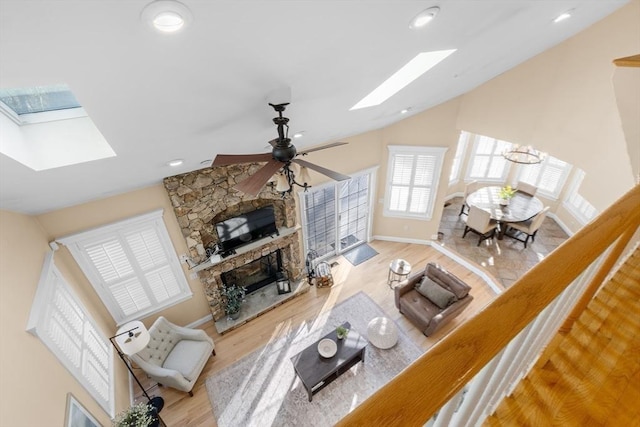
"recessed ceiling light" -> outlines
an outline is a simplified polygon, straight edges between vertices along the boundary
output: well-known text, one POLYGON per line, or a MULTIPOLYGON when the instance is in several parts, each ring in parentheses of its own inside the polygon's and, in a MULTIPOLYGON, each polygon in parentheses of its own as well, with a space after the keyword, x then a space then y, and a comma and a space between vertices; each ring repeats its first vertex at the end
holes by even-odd
POLYGON ((414 29, 423 27, 429 23, 439 12, 440 8, 436 6, 424 10, 414 17, 410 22, 409 28, 414 29))
POLYGON ((303 134, 303 132, 298 132, 294 134, 293 137, 297 139, 303 137, 304 132, 303 134))
POLYGON ((185 5, 175 0, 156 0, 145 7, 142 12, 141 19, 152 28, 164 33, 173 33, 180 30, 190 23, 192 19, 191 13, 185 5))
POLYGON ((385 101, 413 81, 453 53, 457 50, 454 49, 420 53, 355 105, 349 109, 354 110, 378 105, 385 101))
POLYGON ((410 110, 410 108, 406 108, 402 110, 401 109, 400 114, 405 114, 409 112, 410 110))
POLYGON ((555 18, 553 22, 556 23, 563 21, 571 17, 571 10, 561 14, 557 17, 555 18))
POLYGON ((168 162, 167 163, 168 166, 175 167, 182 165, 185 162, 181 159, 175 159, 168 162))

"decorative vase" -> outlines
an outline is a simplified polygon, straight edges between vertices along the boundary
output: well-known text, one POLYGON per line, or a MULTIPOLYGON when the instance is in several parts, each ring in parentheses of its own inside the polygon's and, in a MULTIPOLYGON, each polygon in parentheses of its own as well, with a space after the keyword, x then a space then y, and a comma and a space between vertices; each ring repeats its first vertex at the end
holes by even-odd
POLYGON ((228 313, 227 315, 229 320, 237 320, 240 316, 240 310, 237 311, 233 313, 228 313))
POLYGON ((501 199, 500 198, 499 204, 503 206, 508 206, 509 204, 509 199, 503 199, 505 198, 501 199))

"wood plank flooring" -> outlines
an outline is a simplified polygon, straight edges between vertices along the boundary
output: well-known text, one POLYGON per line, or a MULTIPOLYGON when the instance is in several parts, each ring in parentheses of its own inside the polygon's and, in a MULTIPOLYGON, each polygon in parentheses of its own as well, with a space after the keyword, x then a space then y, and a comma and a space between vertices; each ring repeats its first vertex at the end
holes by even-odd
MULTIPOLYGON (((215 340, 216 355, 210 359, 193 390, 194 396, 168 388, 155 386, 149 390, 149 394, 164 396, 165 406, 160 415, 168 426, 216 426, 215 420, 204 384, 206 378, 213 373, 230 365, 305 321, 311 321, 323 312, 360 291, 367 293, 425 351, 438 341, 461 322, 470 317, 494 298, 494 291, 473 273, 434 249, 426 246, 382 241, 375 241, 370 244, 380 254, 355 267, 342 257, 337 258, 338 265, 333 268, 334 287, 318 289, 314 287, 308 292, 284 304, 237 329, 221 336, 216 331, 211 321, 201 327, 215 340), (425 264, 430 261, 440 263, 471 286, 474 299, 469 307, 459 316, 431 337, 427 338, 399 313, 394 304, 393 292, 386 283, 390 260, 401 257, 412 264, 413 272, 424 269, 425 264)), ((136 369, 136 374, 144 381, 144 373, 136 369)))
POLYGON ((596 295, 571 329, 566 335, 558 335, 541 356, 540 361, 509 397, 504 399, 494 414, 485 421, 484 426, 640 426, 640 249, 636 251, 596 295))

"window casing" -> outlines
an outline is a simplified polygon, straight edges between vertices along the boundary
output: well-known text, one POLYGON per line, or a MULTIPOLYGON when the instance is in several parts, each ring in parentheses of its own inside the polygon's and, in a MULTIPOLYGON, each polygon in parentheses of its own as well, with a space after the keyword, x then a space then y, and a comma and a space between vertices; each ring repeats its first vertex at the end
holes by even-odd
POLYGON ((471 135, 467 132, 463 131, 460 134, 452 164, 451 170, 449 178, 449 185, 453 185, 459 181, 462 164, 468 141, 471 135))
POLYGON ((192 294, 184 275, 162 218, 162 209, 102 227, 62 238, 56 240, 66 245, 104 303, 118 325, 147 316, 190 298, 192 294))
POLYGON ((596 216, 598 212, 596 208, 583 197, 578 191, 583 179, 585 175, 584 171, 580 169, 576 169, 573 176, 571 183, 564 200, 563 204, 568 211, 583 225, 587 223, 596 216))
POLYGON ((444 155, 448 148, 442 147, 389 146, 389 156, 384 211, 384 216, 429 220, 432 216, 444 155))
POLYGON ((478 180, 484 182, 492 182, 501 183, 505 182, 510 166, 508 161, 504 158, 502 154, 511 144, 507 142, 484 136, 476 135, 465 179, 468 181, 478 180))
POLYGON ((113 350, 108 338, 103 335, 88 312, 54 264, 53 253, 49 253, 46 258, 27 326, 27 331, 38 337, 76 379, 112 418, 115 414, 114 405, 113 350))
POLYGON ((536 186, 538 189, 537 193, 555 200, 557 199, 566 181, 571 168, 570 164, 551 156, 547 156, 544 161, 539 164, 531 165, 520 165, 518 172, 518 180, 536 186))

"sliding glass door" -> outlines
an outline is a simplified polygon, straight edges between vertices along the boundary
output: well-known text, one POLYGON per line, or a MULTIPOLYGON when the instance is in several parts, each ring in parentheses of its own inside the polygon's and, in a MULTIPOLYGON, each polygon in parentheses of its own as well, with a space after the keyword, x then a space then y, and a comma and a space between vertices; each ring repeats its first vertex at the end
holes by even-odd
POLYGON ((370 235, 370 222, 372 185, 375 175, 375 170, 369 170, 352 176, 351 180, 339 182, 334 182, 321 186, 311 188, 306 192, 300 193, 301 207, 305 252, 312 250, 321 258, 337 255, 368 240, 370 235))

